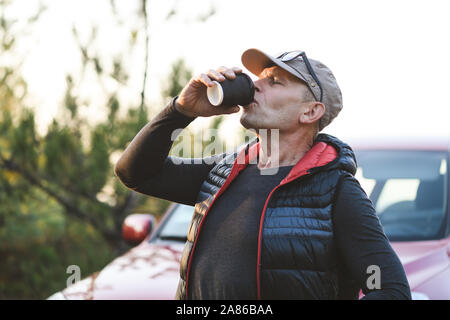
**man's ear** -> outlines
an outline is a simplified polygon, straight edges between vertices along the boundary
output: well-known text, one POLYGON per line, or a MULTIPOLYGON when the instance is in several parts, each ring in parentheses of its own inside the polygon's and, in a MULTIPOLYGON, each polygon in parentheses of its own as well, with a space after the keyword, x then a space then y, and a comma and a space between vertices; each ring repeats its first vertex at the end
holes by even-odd
POLYGON ((313 123, 320 120, 320 119, 325 113, 325 107, 323 103, 315 101, 314 101, 306 103, 302 106, 302 110, 299 116, 299 123, 304 124, 308 124, 313 123))

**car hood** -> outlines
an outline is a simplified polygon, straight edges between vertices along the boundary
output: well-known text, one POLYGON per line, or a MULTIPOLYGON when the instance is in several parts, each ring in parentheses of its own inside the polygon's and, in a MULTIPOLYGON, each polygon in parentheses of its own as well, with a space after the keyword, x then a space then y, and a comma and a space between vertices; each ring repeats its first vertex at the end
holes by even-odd
POLYGON ((118 299, 122 300, 127 299, 154 299, 167 300, 174 299, 179 278, 179 263, 183 247, 182 243, 155 244, 144 242, 113 261, 102 270, 81 281, 80 281, 53 296, 67 299, 100 300, 118 299))
MULTIPOLYGON (((174 298, 179 278, 179 264, 184 243, 173 242, 162 244, 155 244, 144 242, 113 261, 102 270, 54 295, 49 299, 81 299, 85 300, 96 299, 102 300, 117 299, 148 299, 169 300, 174 298)), ((406 242, 391 242, 391 245, 402 263, 406 273, 411 290, 413 290, 428 279, 449 267, 450 243, 450 238, 446 240, 406 242)))
POLYGON ((402 263, 406 273, 411 290, 412 290, 428 279, 440 272, 449 267, 450 243, 450 237, 449 239, 430 241, 404 242, 391 242, 391 245, 402 263))

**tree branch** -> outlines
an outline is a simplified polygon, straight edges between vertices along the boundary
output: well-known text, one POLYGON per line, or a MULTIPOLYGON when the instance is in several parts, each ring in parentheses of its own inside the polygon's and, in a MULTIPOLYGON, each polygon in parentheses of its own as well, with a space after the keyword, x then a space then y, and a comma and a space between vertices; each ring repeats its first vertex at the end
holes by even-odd
POLYGON ((104 224, 100 223, 93 218, 77 208, 77 207, 70 203, 70 201, 59 195, 48 187, 42 184, 36 176, 24 169, 20 167, 15 163, 11 160, 5 159, 0 153, 0 159, 2 163, 1 167, 5 168, 5 169, 19 173, 32 185, 39 188, 57 201, 65 208, 67 213, 71 215, 80 220, 85 221, 89 223, 96 229, 103 234, 106 239, 113 242, 117 241, 120 237, 116 230, 112 230, 104 227, 104 224))
POLYGON ((145 92, 147 77, 148 68, 149 52, 149 36, 148 25, 147 4, 147 0, 142 0, 142 11, 144 18, 144 27, 146 40, 145 43, 145 62, 143 82, 141 94, 141 100, 140 109, 142 113, 145 103, 145 92))
POLYGON ((114 217, 118 217, 118 219, 114 219, 116 228, 120 228, 122 223, 122 219, 126 216, 131 213, 134 208, 136 207, 136 203, 138 198, 138 196, 135 192, 131 191, 130 190, 126 196, 126 197, 124 202, 115 206, 114 211, 114 217))

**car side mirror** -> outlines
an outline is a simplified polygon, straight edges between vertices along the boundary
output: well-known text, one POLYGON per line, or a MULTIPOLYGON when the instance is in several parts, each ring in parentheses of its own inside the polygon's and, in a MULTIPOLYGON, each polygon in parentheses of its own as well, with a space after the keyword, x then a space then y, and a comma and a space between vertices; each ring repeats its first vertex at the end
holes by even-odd
POLYGON ((125 241, 131 245, 136 245, 142 242, 151 232, 155 224, 155 217, 150 214, 132 214, 127 216, 123 223, 122 228, 122 237, 125 241))

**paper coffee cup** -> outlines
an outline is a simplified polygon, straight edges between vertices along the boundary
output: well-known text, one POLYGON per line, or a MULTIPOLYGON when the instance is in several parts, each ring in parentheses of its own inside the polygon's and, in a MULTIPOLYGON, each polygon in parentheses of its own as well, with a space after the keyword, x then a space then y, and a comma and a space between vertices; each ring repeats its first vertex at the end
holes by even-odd
POLYGON ((231 80, 230 79, 226 79, 222 81, 213 81, 214 85, 207 88, 207 96, 210 103, 214 106, 225 106, 229 107, 237 105, 245 105, 249 103, 253 100, 254 96, 254 84, 250 77, 246 73, 242 73, 237 75, 235 79, 231 80))

